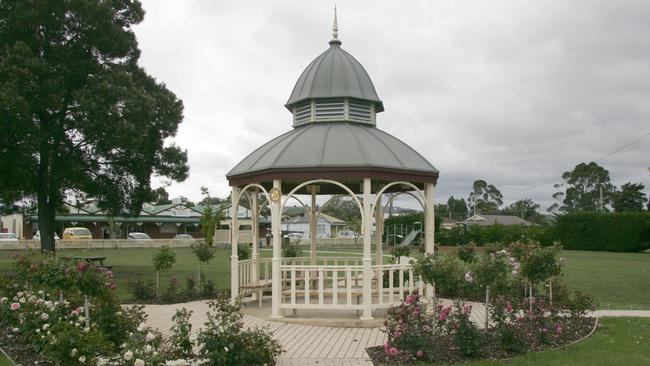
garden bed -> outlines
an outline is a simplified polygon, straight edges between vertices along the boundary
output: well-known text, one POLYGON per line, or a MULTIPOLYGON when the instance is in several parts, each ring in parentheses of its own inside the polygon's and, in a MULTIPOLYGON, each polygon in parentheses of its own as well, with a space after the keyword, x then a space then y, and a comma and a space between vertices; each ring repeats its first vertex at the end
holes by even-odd
MULTIPOLYGON (((33 347, 25 345, 18 341, 13 335, 11 329, 5 328, 0 330, 0 347, 10 359, 15 361, 20 365, 31 365, 50 366, 54 366, 54 364, 47 361, 38 353, 34 351, 33 347)), ((0 365, 2 365, 1 361, 0 365)))
MULTIPOLYGON (((477 359, 477 357, 472 358, 463 356, 453 340, 451 336, 444 336, 436 339, 436 344, 432 346, 429 352, 433 351, 428 361, 430 363, 455 364, 468 362, 477 359)), ((583 322, 575 323, 571 332, 562 338, 561 342, 556 342, 544 345, 537 345, 526 351, 531 352, 562 348, 583 340, 590 336, 596 329, 598 322, 598 318, 585 317, 583 322)), ((506 360, 526 353, 516 352, 508 352, 501 347, 498 338, 484 333, 487 344, 485 345, 484 352, 479 358, 489 360, 506 360)), ((368 347, 366 350, 374 365, 381 365, 402 364, 411 362, 413 360, 398 360, 388 357, 384 346, 368 347)))

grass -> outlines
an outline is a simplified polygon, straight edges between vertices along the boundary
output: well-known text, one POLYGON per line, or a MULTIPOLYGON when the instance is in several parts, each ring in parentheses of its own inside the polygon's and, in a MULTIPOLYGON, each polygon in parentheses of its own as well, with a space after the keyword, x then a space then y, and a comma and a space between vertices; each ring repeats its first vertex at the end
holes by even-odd
POLYGON ((0 352, 0 366, 14 366, 14 362, 13 364, 4 354, 0 352))
MULTIPOLYGON (((562 255, 568 259, 564 272, 564 279, 570 288, 580 289, 594 296, 601 309, 650 309, 650 253, 619 253, 576 251, 563 251, 562 255)), ((119 297, 128 302, 131 298, 125 285, 128 280, 140 276, 147 279, 155 280, 155 274, 152 269, 151 258, 157 249, 110 249, 74 250, 59 250, 58 255, 65 256, 82 256, 87 255, 107 257, 106 264, 112 265, 117 281, 119 297)), ((214 259, 208 264, 201 267, 205 276, 214 281, 218 288, 229 288, 230 284, 229 250, 218 249, 214 259)), ((182 281, 189 276, 196 276, 198 261, 189 248, 176 248, 177 261, 173 269, 161 275, 161 287, 167 284, 173 275, 182 281)), ((12 251, 0 251, 0 273, 12 271, 13 266, 12 251)), ((318 255, 360 255, 360 249, 324 251, 318 255)), ((271 250, 265 249, 260 252, 262 257, 271 257, 271 250)), ((449 248, 442 247, 444 252, 449 248)))
POLYGON ((539 352, 534 352, 506 361, 477 361, 463 364, 469 366, 490 366, 494 365, 525 366, 529 365, 540 366, 553 365, 594 366, 627 365, 625 366, 648 365, 650 358, 650 318, 601 318, 601 327, 590 337, 583 341, 571 346, 562 349, 539 352))
MULTIPOLYGON (((133 248, 129 249, 62 249, 57 252, 57 256, 107 256, 105 264, 113 266, 112 270, 115 276, 117 287, 117 296, 123 301, 129 301, 133 299, 126 286, 129 279, 133 279, 139 276, 155 281, 155 273, 152 266, 152 258, 158 249, 133 248)), ((225 289, 230 288, 230 249, 216 249, 215 255, 211 262, 201 265, 201 273, 207 278, 215 282, 216 288, 225 289)), ((190 275, 196 279, 198 260, 189 248, 173 248, 176 255, 176 262, 173 268, 160 276, 161 289, 167 285, 173 276, 182 282, 190 275)), ((14 253, 24 253, 24 251, 4 251, 0 252, 0 274, 13 271, 14 253)), ((338 256, 358 255, 358 251, 351 250, 343 251, 329 251, 318 255, 338 256)), ((262 257, 271 257, 271 251, 265 249, 259 252, 262 257)))

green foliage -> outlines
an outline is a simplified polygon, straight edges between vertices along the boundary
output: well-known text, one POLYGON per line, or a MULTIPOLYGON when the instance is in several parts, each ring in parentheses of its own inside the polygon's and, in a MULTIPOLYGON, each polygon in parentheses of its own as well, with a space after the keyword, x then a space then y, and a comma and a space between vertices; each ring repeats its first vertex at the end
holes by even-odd
POLYGON ((247 244, 240 244, 237 249, 238 259, 241 260, 246 260, 251 258, 251 254, 252 252, 251 247, 247 244))
POLYGON ((193 346, 194 344, 190 337, 191 335, 192 326, 190 319, 193 312, 183 308, 181 309, 177 309, 172 318, 173 324, 170 329, 172 333, 169 340, 170 348, 168 352, 171 357, 181 359, 181 358, 185 359, 193 357, 193 346))
POLYGON ((591 213, 583 212, 558 216, 554 229, 554 237, 561 242, 564 248, 568 250, 579 250, 625 252, 639 252, 650 248, 650 212, 598 213, 591 213))
POLYGON ((282 257, 287 258, 293 258, 300 257, 303 255, 303 251, 299 243, 291 243, 290 241, 282 246, 282 257))
MULTIPOLYGON (((204 237, 205 243, 211 246, 213 242, 215 231, 219 224, 223 220, 224 216, 223 212, 225 207, 222 203, 217 209, 214 209, 212 205, 206 204, 200 219, 200 224, 202 233, 204 237)), ((205 187, 201 187, 201 192, 204 197, 203 201, 207 202, 211 202, 211 198, 208 189, 205 187)), ((206 260, 201 262, 207 262, 206 260)))
POLYGON ((391 307, 388 309, 386 318, 384 324, 384 331, 387 336, 387 340, 384 346, 384 351, 388 359, 395 363, 399 363, 420 360, 427 360, 431 355, 435 353, 435 335, 434 320, 430 314, 423 310, 423 305, 420 301, 418 295, 408 295, 406 299, 400 305, 391 307))
POLYGON ((615 211, 616 212, 639 211, 643 211, 647 201, 646 196, 643 190, 645 187, 642 183, 634 184, 629 182, 621 185, 621 190, 614 193, 612 205, 615 211))
POLYGON ((541 206, 530 199, 523 199, 514 202, 511 204, 505 207, 502 211, 504 214, 518 216, 528 221, 537 223, 541 224, 544 220, 543 216, 537 211, 541 206))
POLYGON ((602 205, 605 209, 606 205, 610 204, 616 188, 610 182, 609 172, 605 169, 594 162, 587 163, 580 163, 571 171, 564 172, 562 176, 564 183, 555 185, 558 190, 553 196, 556 200, 561 201, 561 205, 557 203, 549 208, 550 211, 557 209, 562 212, 568 213, 586 211, 598 211, 602 205), (566 187, 564 193, 561 189, 566 187), (601 190, 602 192, 602 203, 601 200, 601 190))
POLYGON ((514 268, 503 251, 495 254, 485 254, 480 256, 471 266, 475 284, 485 290, 488 286, 493 294, 494 294, 503 292, 508 289, 510 282, 510 276, 514 268))
POLYGON ((199 261, 203 263, 208 263, 213 258, 215 254, 215 250, 210 244, 206 242, 201 242, 203 243, 193 244, 191 248, 193 252, 196 256, 199 261))
POLYGON ((553 242, 553 234, 550 226, 536 226, 506 225, 497 224, 489 226, 481 226, 475 225, 463 226, 442 230, 437 234, 436 239, 437 243, 444 245, 462 245, 472 242, 481 247, 486 244, 498 242, 506 244, 521 240, 526 241, 537 241, 545 245, 551 245, 553 242))
POLYGON ((462 262, 454 256, 430 255, 427 255, 417 258, 413 266, 416 276, 421 276, 424 282, 435 286, 437 297, 454 298, 463 293, 465 282, 464 278, 465 270, 462 262))
MULTIPOLYGON (((424 215, 421 211, 417 213, 407 214, 389 217, 384 220, 384 227, 388 234, 388 237, 384 238, 387 243, 399 244, 403 238, 393 238, 392 236, 394 228, 398 230, 397 234, 399 235, 406 236, 410 231, 415 229, 422 230, 424 223, 424 215), (406 231, 404 232, 399 232, 403 227, 406 231)), ((443 218, 439 216, 435 216, 435 231, 438 232, 443 218)), ((420 238, 424 235, 417 235, 411 244, 416 245, 420 244, 420 238)))
POLYGON ((129 291, 133 296, 134 299, 139 300, 153 300, 156 296, 156 290, 154 282, 150 280, 148 281, 144 280, 140 275, 134 279, 127 282, 127 287, 129 291))
POLYGON ((152 200, 151 179, 152 174, 182 182, 188 175, 187 152, 168 142, 176 133, 182 118, 183 103, 162 84, 149 75, 138 65, 139 51, 133 27, 143 20, 144 12, 139 1, 97 2, 45 2, 36 4, 17 1, 1 1, 0 6, 2 29, 0 36, 0 97, 2 129, 0 136, 0 171, 11 171, 11 174, 0 174, 0 200, 13 203, 27 197, 37 197, 42 250, 54 251, 54 224, 55 212, 68 192, 73 191, 83 199, 94 199, 100 207, 113 214, 127 210, 134 214, 140 212, 143 203, 152 200))
MULTIPOLYGON (((333 196, 326 204, 321 207, 321 212, 345 221, 349 223, 360 222, 361 214, 358 206, 355 201, 346 195, 333 196)), ((352 229, 359 232, 358 228, 353 227, 352 229)))
POLYGON ((552 247, 534 247, 523 257, 521 265, 521 274, 530 282, 535 284, 545 282, 553 277, 557 276, 561 273, 562 265, 559 259, 560 246, 554 246, 552 247))
MULTIPOLYGON (((468 208, 467 204, 463 198, 457 199, 452 196, 450 196, 447 202, 447 209, 451 214, 446 215, 449 217, 456 220, 462 220, 467 218, 468 208)), ((436 215, 440 215, 437 212, 436 215)))
POLYGON ((503 197, 500 191, 493 185, 488 183, 484 180, 476 180, 472 186, 472 191, 469 196, 468 200, 468 204, 470 208, 476 207, 476 211, 485 213, 490 212, 495 212, 503 203, 503 197))
POLYGON ((456 256, 462 261, 466 263, 470 263, 475 261, 476 257, 476 246, 471 243, 467 245, 459 245, 456 249, 456 256))
POLYGON ((208 319, 197 336, 197 341, 204 346, 199 351, 200 356, 210 360, 211 365, 260 365, 273 364, 282 352, 279 342, 273 339, 271 331, 267 328, 244 328, 242 320, 243 316, 240 302, 231 303, 227 298, 221 297, 215 301, 209 303, 208 319))
POLYGON ((452 338, 461 355, 472 358, 480 356, 483 352, 486 343, 484 334, 470 318, 472 308, 470 304, 461 305, 457 302, 445 323, 448 333, 452 335, 452 338))
POLYGON ((408 257, 410 254, 411 248, 408 246, 395 246, 391 248, 391 253, 393 257, 393 262, 396 263, 398 262, 399 258, 403 256, 408 257))
POLYGON ((172 268, 176 260, 176 256, 173 250, 168 246, 162 246, 154 256, 152 260, 153 262, 153 266, 155 271, 165 271, 172 268))

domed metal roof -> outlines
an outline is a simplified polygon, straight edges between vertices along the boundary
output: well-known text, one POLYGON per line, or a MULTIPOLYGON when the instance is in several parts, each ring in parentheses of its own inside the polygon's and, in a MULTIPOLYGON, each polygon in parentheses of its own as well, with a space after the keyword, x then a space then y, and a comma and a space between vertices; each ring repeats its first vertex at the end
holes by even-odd
POLYGON ((327 176, 321 172, 348 171, 357 173, 371 171, 377 173, 398 173, 420 177, 420 181, 435 181, 438 175, 438 170, 416 151, 405 143, 389 134, 374 127, 361 124, 341 123, 313 123, 294 129, 271 140, 254 151, 233 168, 227 175, 228 179, 253 175, 258 176, 265 172, 283 172, 298 171, 304 173, 310 171, 319 171, 323 178, 327 176))
POLYGON ((376 102, 376 113, 384 110, 383 104, 377 94, 374 86, 368 74, 362 65, 351 55, 340 47, 341 42, 335 39, 330 42, 330 47, 309 64, 303 72, 296 83, 289 99, 285 105, 290 111, 292 105, 303 100, 316 98, 349 97, 376 102))

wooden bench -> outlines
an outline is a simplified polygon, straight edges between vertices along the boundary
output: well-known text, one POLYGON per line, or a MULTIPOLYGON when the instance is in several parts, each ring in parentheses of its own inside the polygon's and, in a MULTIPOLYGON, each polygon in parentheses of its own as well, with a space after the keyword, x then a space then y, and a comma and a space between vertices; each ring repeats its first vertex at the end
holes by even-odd
POLYGON ((272 282, 269 280, 262 280, 254 282, 247 284, 239 286, 244 295, 244 296, 249 293, 257 293, 258 302, 261 309, 262 303, 263 294, 264 290, 271 287, 272 282))

